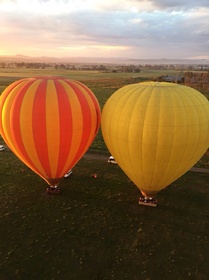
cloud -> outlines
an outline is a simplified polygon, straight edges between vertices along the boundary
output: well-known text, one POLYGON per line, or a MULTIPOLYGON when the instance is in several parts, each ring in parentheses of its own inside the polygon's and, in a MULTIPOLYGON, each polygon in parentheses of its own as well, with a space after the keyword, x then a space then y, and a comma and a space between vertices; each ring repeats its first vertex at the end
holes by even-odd
POLYGON ((193 0, 189 1, 185 0, 186 1, 178 0, 169 0, 171 1, 163 0, 151 0, 149 1, 153 4, 152 5, 160 9, 170 10, 179 11, 179 10, 183 11, 187 11, 193 9, 195 9, 201 7, 209 8, 209 2, 206 0, 197 0, 199 1, 193 0))
POLYGON ((2 49, 6 49, 12 53, 16 52, 35 56, 37 54, 61 56, 75 56, 79 55, 86 56, 107 56, 111 55, 116 56, 124 56, 154 58, 168 57, 179 58, 197 56, 209 56, 208 42, 209 34, 208 30, 209 22, 209 2, 202 0, 199 1, 175 0, 168 1, 164 0, 152 0, 148 1, 124 0, 119 1, 115 0, 51 0, 31 0, 27 1, 21 0, 8 0, 6 1, 0 1, 0 10, 1 14, 0 21, 1 26, 0 33, 2 49))

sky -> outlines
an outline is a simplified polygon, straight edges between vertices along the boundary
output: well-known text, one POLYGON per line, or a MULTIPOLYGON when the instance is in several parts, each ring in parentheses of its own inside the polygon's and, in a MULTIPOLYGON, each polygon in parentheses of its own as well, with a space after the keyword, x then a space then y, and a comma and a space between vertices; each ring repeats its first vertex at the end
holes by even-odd
POLYGON ((18 54, 35 57, 39 56, 58 57, 117 57, 141 59, 156 59, 167 58, 178 59, 185 58, 204 59, 209 59, 209 0, 0 0, 0 55, 16 55, 18 54))

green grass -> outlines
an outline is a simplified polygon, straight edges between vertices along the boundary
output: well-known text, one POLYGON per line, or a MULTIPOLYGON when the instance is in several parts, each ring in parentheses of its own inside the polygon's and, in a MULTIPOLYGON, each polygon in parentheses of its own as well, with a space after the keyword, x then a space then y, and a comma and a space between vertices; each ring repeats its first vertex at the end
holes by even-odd
POLYGON ((17 279, 130 279, 207 279, 209 258, 208 251, 209 240, 208 229, 209 207, 208 174, 195 173, 189 172, 174 183, 158 194, 158 205, 155 209, 138 205, 139 191, 120 169, 117 165, 107 164, 108 155, 97 159, 85 156, 74 168, 72 176, 67 179, 63 179, 60 184, 63 192, 59 195, 46 195, 45 190, 47 186, 45 182, 18 160, 8 149, 0 153, 0 176, 1 180, 0 195, 0 213, 1 223, 0 234, 1 238, 0 249, 0 280, 17 279), (92 173, 97 173, 97 179, 92 178, 92 173))
POLYGON ((71 79, 88 82, 91 81, 92 85, 96 85, 100 82, 105 80, 110 83, 106 83, 105 87, 112 87, 111 82, 115 83, 120 85, 120 82, 128 80, 131 80, 131 83, 135 83, 144 80, 149 79, 153 79, 163 75, 178 75, 180 71, 174 70, 169 71, 165 70, 145 70, 138 73, 128 73, 124 72, 116 73, 107 73, 99 71, 87 71, 75 70, 77 71, 69 70, 63 70, 59 69, 57 70, 53 67, 48 67, 50 68, 43 69, 11 68, 0 68, 0 94, 4 90, 6 86, 7 86, 16 80, 23 78, 37 76, 60 76, 71 79))
MULTIPOLYGON (((7 148, 0 154, 0 234, 1 238, 0 247, 0 280, 53 280, 155 280, 160 279, 167 280, 207 280, 209 271, 209 256, 208 252, 209 242, 209 210, 208 206, 209 198, 209 185, 208 174, 188 172, 164 190, 158 193, 158 204, 157 208, 138 206, 138 199, 141 193, 117 165, 107 164, 109 154, 104 143, 100 130, 88 153, 79 162, 73 170, 73 174, 67 179, 63 179, 60 184, 62 191, 60 195, 47 195, 45 191, 47 186, 46 182, 28 168, 7 148), (97 173, 97 179, 92 178, 92 173, 97 173)), ((125 84, 133 82, 133 77, 96 79, 92 78, 85 82, 96 95, 102 108, 108 98, 116 89, 125 84)), ((208 153, 201 160, 198 165, 208 167, 208 153)), ((9 77, 0 85, 4 86, 15 78, 9 77)), ((78 80, 85 81, 82 74, 78 80)), ((5 143, 0 137, 0 145, 5 143)))

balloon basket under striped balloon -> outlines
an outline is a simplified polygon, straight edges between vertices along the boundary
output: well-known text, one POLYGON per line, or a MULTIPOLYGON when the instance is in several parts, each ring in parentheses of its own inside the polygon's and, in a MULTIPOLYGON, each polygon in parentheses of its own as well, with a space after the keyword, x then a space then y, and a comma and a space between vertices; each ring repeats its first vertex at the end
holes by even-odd
POLYGON ((54 187, 50 186, 46 189, 46 193, 49 194, 60 194, 61 190, 62 189, 58 187, 54 187))

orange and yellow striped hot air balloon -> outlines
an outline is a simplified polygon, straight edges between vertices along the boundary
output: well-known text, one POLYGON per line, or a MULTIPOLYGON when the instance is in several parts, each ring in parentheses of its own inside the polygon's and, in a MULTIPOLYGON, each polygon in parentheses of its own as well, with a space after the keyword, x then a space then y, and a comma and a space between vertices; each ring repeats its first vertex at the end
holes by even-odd
POLYGON ((66 173, 69 170, 77 163, 87 150, 93 141, 99 129, 101 112, 97 99, 90 89, 82 83, 77 81, 56 77, 33 77, 19 80, 13 83, 4 90, 0 99, 0 132, 5 142, 18 158, 46 181, 50 186, 55 188, 66 173))

